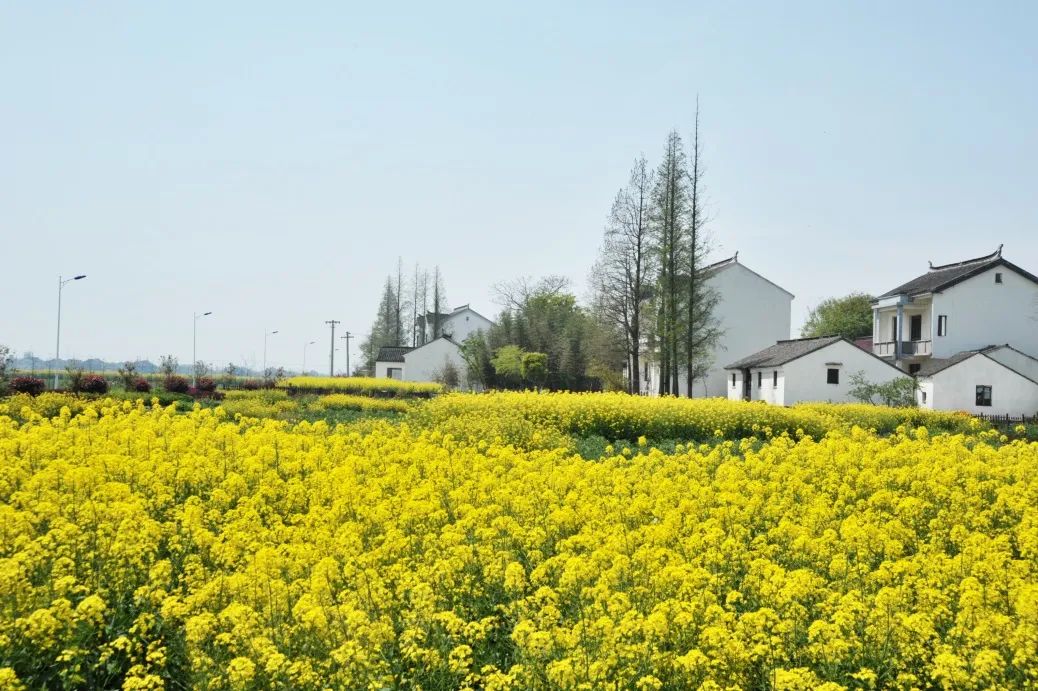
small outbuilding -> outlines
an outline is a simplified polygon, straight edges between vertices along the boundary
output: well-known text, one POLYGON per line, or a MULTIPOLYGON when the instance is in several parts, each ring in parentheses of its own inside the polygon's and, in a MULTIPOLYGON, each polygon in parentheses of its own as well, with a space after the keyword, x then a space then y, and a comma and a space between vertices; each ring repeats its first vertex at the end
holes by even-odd
POLYGON ((877 384, 885 383, 907 375, 903 371, 842 337, 841 336, 784 340, 726 366, 728 394, 729 400, 750 400, 782 405, 811 401, 824 402, 852 402, 856 400, 850 393, 852 375, 861 372, 867 381, 877 384))
POLYGON ((405 354, 415 349, 412 348, 396 346, 383 346, 379 350, 376 356, 374 376, 378 378, 390 378, 400 380, 404 379, 404 372, 405 354))
POLYGON ((978 415, 991 415, 1017 417, 1024 415, 1031 416, 1038 413, 1038 360, 1007 345, 994 346, 961 352, 946 358, 933 358, 922 364, 916 375, 918 383, 917 402, 921 407, 938 410, 959 410, 978 415))

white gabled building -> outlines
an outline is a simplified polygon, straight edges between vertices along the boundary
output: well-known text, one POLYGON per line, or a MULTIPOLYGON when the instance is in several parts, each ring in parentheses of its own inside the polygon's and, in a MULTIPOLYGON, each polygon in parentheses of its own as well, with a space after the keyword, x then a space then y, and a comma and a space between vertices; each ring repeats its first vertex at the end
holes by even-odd
MULTIPOLYGON (((711 354, 708 373, 693 383, 693 397, 725 397, 728 392, 724 363, 747 356, 790 336, 792 293, 750 269, 740 262, 737 254, 704 268, 707 286, 716 292, 718 300, 713 312, 722 334, 711 354)), ((659 366, 650 352, 642 356, 641 394, 653 396, 659 393, 659 366)), ((687 384, 683 367, 679 380, 680 396, 687 396, 687 384)))
POLYGON ((879 296, 873 304, 873 352, 918 378, 917 401, 924 407, 943 410, 961 410, 976 414, 1020 416, 1038 413, 1038 359, 1038 277, 1003 258, 1001 245, 993 254, 936 267, 931 263, 927 272, 879 296))
POLYGON ((730 400, 762 401, 777 405, 790 405, 801 402, 852 402, 856 400, 850 393, 852 375, 861 372, 871 383, 885 383, 906 375, 892 364, 860 348, 848 340, 838 336, 783 340, 767 348, 727 365, 727 395, 730 400))
POLYGON ((403 355, 404 363, 403 377, 405 381, 422 382, 438 381, 447 367, 454 367, 461 383, 461 388, 465 388, 467 366, 461 352, 460 344, 454 340, 444 335, 419 347, 409 351, 403 355))
POLYGON ((446 336, 461 344, 470 336, 479 331, 487 332, 495 323, 480 314, 466 304, 456 308, 449 313, 440 313, 438 323, 438 333, 436 333, 437 321, 435 312, 428 312, 424 315, 418 317, 419 331, 419 347, 442 336, 446 336))
POLYGON ((399 380, 403 380, 403 370, 405 362, 404 355, 414 348, 393 346, 384 346, 379 349, 376 358, 374 376, 378 378, 390 378, 399 380))
POLYGON ((419 317, 420 344, 416 347, 385 346, 380 349, 376 357, 374 376, 417 382, 429 382, 438 380, 446 368, 454 367, 458 372, 462 388, 473 389, 477 386, 467 383, 467 367, 461 352, 461 344, 470 336, 478 332, 487 332, 495 324, 465 304, 446 314, 439 314, 439 334, 434 336, 435 314, 431 312, 419 317))
POLYGON ((1001 245, 996 252, 986 256, 939 266, 930 265, 928 272, 879 296, 873 304, 873 352, 898 364, 912 375, 930 358, 948 358, 960 353, 983 348, 993 343, 1008 343, 1026 354, 1038 355, 1038 323, 1030 313, 1038 304, 1038 277, 1004 259, 1001 245))
POLYGON ((958 410, 980 415, 1032 416, 1038 413, 1038 360, 1007 345, 1002 345, 961 352, 947 358, 931 358, 922 365, 916 376, 919 387, 916 400, 921 407, 938 410, 958 410))

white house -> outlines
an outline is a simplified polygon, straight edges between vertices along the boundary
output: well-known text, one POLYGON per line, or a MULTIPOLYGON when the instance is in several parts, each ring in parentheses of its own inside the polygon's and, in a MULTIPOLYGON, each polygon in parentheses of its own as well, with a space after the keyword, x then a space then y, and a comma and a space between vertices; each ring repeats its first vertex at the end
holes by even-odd
MULTIPOLYGON (((722 397, 727 395, 726 374, 723 363, 747 356, 790 336, 792 293, 750 269, 740 262, 737 253, 731 257, 705 267, 706 285, 717 293, 718 301, 713 312, 722 334, 710 357, 710 367, 706 375, 693 383, 693 397, 722 397)), ((659 395, 659 365, 651 353, 642 356, 643 368, 640 386, 644 395, 659 395)), ((678 383, 680 395, 687 396, 687 384, 683 369, 678 383)))
POLYGON ((438 380, 446 368, 453 366, 457 370, 463 388, 474 388, 467 383, 467 366, 461 354, 461 344, 470 336, 478 332, 488 330, 495 324, 467 305, 463 305, 446 314, 439 314, 439 335, 433 336, 436 313, 431 312, 419 317, 420 344, 416 347, 385 346, 380 349, 376 357, 374 377, 391 378, 405 381, 426 382, 438 380))
POLYGON ((379 351, 376 357, 374 376, 378 378, 389 378, 403 380, 404 355, 414 348, 393 346, 383 346, 379 351))
POLYGON ((439 313, 439 332, 435 334, 436 328, 436 312, 430 312, 418 317, 420 341, 419 346, 443 336, 450 338, 460 344, 477 331, 487 332, 495 324, 491 320, 478 313, 467 304, 456 308, 449 313, 439 313))
POLYGON ((993 343, 1009 343, 1024 353, 1038 356, 1038 277, 1004 259, 1001 245, 996 252, 986 256, 939 266, 931 265, 927 272, 879 296, 873 305, 873 352, 898 364, 912 375, 919 372, 930 358, 945 359, 960 353, 982 349, 993 343))
POLYGON ((921 407, 939 410, 960 410, 975 414, 1021 416, 1038 414, 1038 360, 1006 345, 961 352, 947 358, 931 358, 922 364, 916 375, 918 384, 917 401, 921 407))
POLYGON ((833 402, 851 402, 855 400, 850 394, 852 375, 861 372, 870 383, 885 383, 906 375, 891 363, 868 352, 839 336, 830 337, 783 340, 767 348, 729 364, 725 369, 727 373, 727 395, 730 400, 757 400, 778 405, 788 405, 808 401, 833 402))

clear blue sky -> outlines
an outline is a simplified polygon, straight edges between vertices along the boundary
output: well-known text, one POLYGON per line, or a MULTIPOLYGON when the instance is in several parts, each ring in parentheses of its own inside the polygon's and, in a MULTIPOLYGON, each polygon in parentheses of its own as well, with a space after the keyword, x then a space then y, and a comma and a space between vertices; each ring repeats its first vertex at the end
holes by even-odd
POLYGON ((358 334, 369 329, 385 274, 394 270, 397 256, 442 268, 450 301, 494 313, 490 285, 518 275, 567 274, 582 291, 612 198, 639 152, 657 161, 668 129, 691 130, 696 94, 700 95, 708 191, 718 257, 738 250, 745 264, 795 293, 794 329, 817 300, 855 290, 880 292, 925 270, 928 258, 941 262, 985 254, 1004 241, 1008 259, 1038 271, 1038 42, 1038 6, 1031 3, 508 3, 89 3, 33 2, 0 6, 0 255, 4 264, 0 343, 53 356, 57 274, 88 273, 89 279, 66 288, 62 351, 65 356, 154 359, 166 351, 191 360, 191 311, 215 311, 200 328, 200 357, 217 362, 260 361, 264 328, 281 331, 270 342, 270 362, 298 367, 304 341, 315 340, 309 364, 326 363, 329 317, 358 334))

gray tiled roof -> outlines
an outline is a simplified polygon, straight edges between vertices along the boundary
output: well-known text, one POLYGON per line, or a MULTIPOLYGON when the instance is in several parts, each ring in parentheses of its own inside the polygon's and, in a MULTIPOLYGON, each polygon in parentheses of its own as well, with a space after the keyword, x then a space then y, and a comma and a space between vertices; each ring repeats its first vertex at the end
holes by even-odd
POLYGON ((404 355, 414 349, 410 347, 392 346, 384 346, 380 348, 376 357, 376 361, 383 362, 395 362, 404 363, 404 355))
POLYGON ((946 358, 930 358, 922 364, 916 375, 922 377, 931 376, 976 355, 996 350, 1002 346, 991 345, 980 349, 964 351, 955 354, 946 358))
POLYGON ((996 266, 1003 266, 1038 284, 1038 278, 1004 259, 1000 245, 997 251, 986 256, 938 266, 931 266, 928 272, 909 281, 879 296, 881 298, 902 295, 916 295, 940 291, 996 266))
POLYGON ((779 366, 844 339, 839 336, 828 336, 830 337, 810 338, 778 341, 776 344, 726 366, 725 369, 738 369, 779 366))

